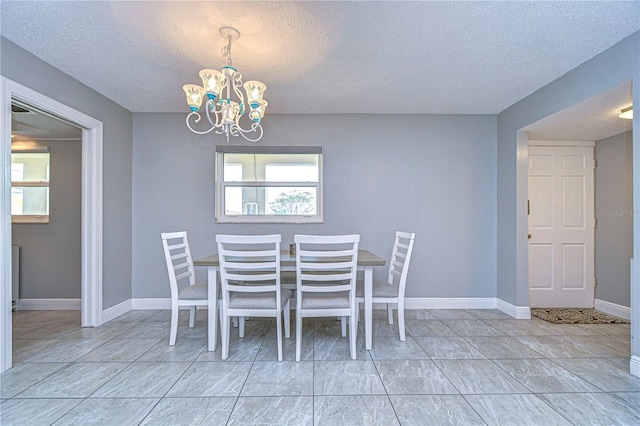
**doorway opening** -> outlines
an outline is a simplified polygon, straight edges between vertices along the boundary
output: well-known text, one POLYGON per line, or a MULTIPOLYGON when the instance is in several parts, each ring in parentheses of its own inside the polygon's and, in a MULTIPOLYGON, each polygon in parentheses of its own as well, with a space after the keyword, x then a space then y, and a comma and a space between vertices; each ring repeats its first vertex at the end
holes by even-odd
MULTIPOLYGON (((547 145, 593 146, 595 162, 584 166, 594 168, 594 204, 584 208, 581 227, 592 228, 595 235, 593 254, 587 254, 572 241, 568 241, 565 252, 577 259, 579 254, 584 255, 585 262, 579 268, 569 269, 566 275, 556 269, 556 275, 561 277, 582 276, 582 282, 592 293, 590 299, 579 307, 591 307, 630 320, 631 292, 630 260, 632 256, 633 233, 632 214, 625 218, 615 218, 615 226, 611 226, 612 211, 621 216, 632 211, 633 200, 632 187, 633 174, 632 153, 632 121, 619 118, 620 109, 631 102, 631 81, 629 80, 570 107, 525 127, 518 133, 518 146, 531 148, 533 139, 547 145), (629 241, 622 251, 620 241, 612 235, 622 228, 629 241), (616 270, 615 277, 606 271, 616 270), (607 193, 615 193, 615 197, 606 197, 607 193)), ((539 229, 531 228, 531 213, 533 209, 527 202, 538 189, 532 187, 530 173, 529 178, 525 177, 533 165, 530 151, 521 167, 523 182, 528 182, 527 188, 522 194, 525 208, 518 220, 524 235, 520 235, 523 252, 528 254, 528 273, 520 275, 527 280, 530 307, 553 307, 549 306, 538 306, 532 293, 539 283, 532 281, 532 273, 538 281, 545 271, 531 269, 540 267, 541 262, 532 262, 531 240, 539 229)), ((578 173, 568 172, 569 180, 576 182, 578 173)), ((567 195, 575 198, 580 191, 572 190, 567 195)), ((542 243, 538 254, 545 253, 542 243)), ((569 304, 564 306, 560 301, 558 307, 573 307, 569 304)), ((538 221, 540 217, 540 211, 536 211, 538 221)), ((560 261, 559 270, 565 266, 560 261)), ((540 177, 539 184, 546 180, 540 177)), ((581 215, 574 215, 571 220, 581 215)))
POLYGON ((103 221, 102 217, 103 191, 103 127, 102 122, 2 76, 0 96, 0 116, 3 129, 0 140, 0 162, 3 171, 0 180, 3 195, 0 199, 0 208, 2 212, 0 223, 0 254, 2 258, 0 273, 1 282, 0 295, 0 372, 11 367, 12 354, 11 279, 11 184, 10 176, 11 156, 11 105, 15 102, 30 106, 74 125, 82 129, 81 206, 81 323, 82 327, 94 327, 102 324, 102 277, 103 221))
POLYGON ((12 105, 11 178, 12 248, 12 306, 14 311, 27 310, 81 310, 81 256, 80 252, 81 232, 81 166, 82 130, 78 127, 24 104, 13 101, 12 105))

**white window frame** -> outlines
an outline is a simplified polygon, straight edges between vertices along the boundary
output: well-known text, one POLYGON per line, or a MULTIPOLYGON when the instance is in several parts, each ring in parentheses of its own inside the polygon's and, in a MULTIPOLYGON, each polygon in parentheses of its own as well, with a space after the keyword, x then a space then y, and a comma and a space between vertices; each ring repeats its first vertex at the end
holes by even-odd
MULTIPOLYGON (((11 187, 38 187, 49 188, 49 196, 47 200, 47 210, 49 214, 43 215, 12 214, 11 219, 12 223, 17 224, 42 223, 50 223, 50 176, 48 181, 11 181, 11 187)), ((49 170, 51 167, 50 151, 48 146, 44 147, 39 147, 28 147, 12 148, 12 154, 15 153, 27 154, 32 153, 44 153, 49 154, 49 170)))
POLYGON ((323 155, 321 147, 273 147, 231 146, 216 146, 215 183, 215 219, 217 223, 276 223, 280 224, 293 223, 323 223, 323 155), (227 182, 223 181, 224 159, 224 153, 255 154, 318 154, 318 182, 241 181, 227 182), (224 193, 226 188, 235 187, 247 187, 247 186, 260 188, 277 187, 283 187, 316 188, 316 213, 312 215, 266 215, 262 214, 254 215, 225 215, 224 193))

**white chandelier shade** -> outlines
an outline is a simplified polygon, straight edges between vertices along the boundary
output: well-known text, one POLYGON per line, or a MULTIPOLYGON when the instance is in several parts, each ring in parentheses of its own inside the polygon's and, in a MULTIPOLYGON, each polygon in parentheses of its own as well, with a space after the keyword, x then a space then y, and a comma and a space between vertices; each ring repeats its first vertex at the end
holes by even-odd
POLYGON ((246 140, 255 142, 261 139, 263 135, 263 130, 261 124, 268 102, 262 98, 266 89, 266 85, 258 81, 253 80, 243 83, 241 73, 232 65, 231 54, 231 44, 233 40, 239 38, 240 34, 236 29, 229 27, 220 28, 220 35, 228 40, 228 44, 222 49, 223 55, 228 57, 228 64, 219 71, 211 69, 202 69, 199 74, 203 85, 187 84, 183 86, 190 112, 186 119, 187 127, 196 134, 206 134, 214 131, 218 134, 225 134, 228 143, 230 136, 241 136, 246 140), (210 126, 204 130, 195 129, 191 122, 198 124, 201 119, 200 110, 204 100, 205 115, 210 126), (244 95, 239 88, 244 88, 244 95))

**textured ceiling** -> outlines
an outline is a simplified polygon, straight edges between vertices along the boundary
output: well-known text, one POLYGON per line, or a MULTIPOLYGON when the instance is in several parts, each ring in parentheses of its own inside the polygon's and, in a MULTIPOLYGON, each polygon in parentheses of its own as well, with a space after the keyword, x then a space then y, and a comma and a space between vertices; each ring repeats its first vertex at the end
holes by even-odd
POLYGON ((21 112, 17 113, 13 111, 11 126, 12 142, 16 142, 29 141, 41 139, 63 139, 67 140, 78 139, 82 137, 82 133, 81 129, 67 122, 38 110, 30 106, 23 104, 14 102, 14 106, 18 106, 21 112))
POLYGON ((303 113, 496 114, 640 28, 640 2, 514 2, 306 2, 78 1, 2 1, 0 34, 133 112, 186 112, 181 85, 199 80, 198 71, 203 68, 218 68, 225 63, 219 51, 226 42, 217 34, 221 26, 235 26, 243 34, 233 47, 234 64, 247 79, 259 79, 269 86, 265 96, 271 113, 303 113))

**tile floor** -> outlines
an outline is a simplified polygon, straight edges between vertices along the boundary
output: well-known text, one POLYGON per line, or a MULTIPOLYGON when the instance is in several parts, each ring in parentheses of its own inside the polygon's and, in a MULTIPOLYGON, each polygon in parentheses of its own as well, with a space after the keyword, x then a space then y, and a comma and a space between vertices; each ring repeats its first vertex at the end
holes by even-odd
POLYGON ((206 311, 199 314, 195 329, 188 329, 186 312, 182 313, 176 346, 168 347, 169 311, 133 311, 95 329, 81 329, 78 311, 23 311, 14 313, 14 368, 0 375, 0 424, 5 425, 249 425, 441 425, 445 424, 562 425, 640 425, 640 378, 629 375, 630 325, 555 325, 539 320, 514 320, 497 310, 407 310, 407 340, 403 343, 398 340, 396 326, 385 324, 383 311, 374 313, 374 350, 367 352, 360 334, 357 361, 349 360, 347 339, 339 337, 339 322, 334 319, 306 320, 303 335, 303 362, 295 363, 295 338, 285 341, 285 362, 276 362, 275 332, 272 321, 253 319, 247 323, 245 338, 232 337, 229 361, 220 361, 220 351, 206 352, 206 311))

